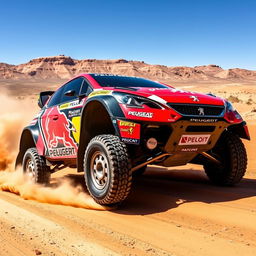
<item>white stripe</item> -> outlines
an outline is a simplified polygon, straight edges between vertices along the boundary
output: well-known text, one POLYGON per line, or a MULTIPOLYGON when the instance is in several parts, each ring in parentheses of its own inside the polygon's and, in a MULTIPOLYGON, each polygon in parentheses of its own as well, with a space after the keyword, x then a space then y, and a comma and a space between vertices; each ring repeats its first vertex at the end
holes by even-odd
POLYGON ((152 95, 148 97, 150 99, 160 103, 165 104, 167 103, 165 100, 160 97, 155 95, 152 95))

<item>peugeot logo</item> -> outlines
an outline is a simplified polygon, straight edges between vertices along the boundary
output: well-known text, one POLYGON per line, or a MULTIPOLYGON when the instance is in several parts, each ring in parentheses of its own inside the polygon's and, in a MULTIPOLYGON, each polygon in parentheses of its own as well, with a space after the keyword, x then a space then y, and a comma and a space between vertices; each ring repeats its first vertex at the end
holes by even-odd
POLYGON ((198 109, 199 115, 205 115, 204 112, 204 108, 200 107, 198 109))
POLYGON ((193 95, 194 96, 190 96, 191 99, 195 102, 199 102, 199 101, 198 97, 193 95))

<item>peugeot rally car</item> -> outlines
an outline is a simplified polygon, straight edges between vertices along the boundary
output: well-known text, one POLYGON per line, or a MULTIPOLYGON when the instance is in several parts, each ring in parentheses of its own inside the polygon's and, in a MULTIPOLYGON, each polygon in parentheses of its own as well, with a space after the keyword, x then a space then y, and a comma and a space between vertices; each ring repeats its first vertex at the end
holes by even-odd
POLYGON ((106 205, 122 202, 128 195, 132 184, 132 180, 135 176, 143 173, 149 164, 153 164, 167 167, 185 165, 189 163, 199 164, 203 166, 207 175, 212 182, 219 185, 232 185, 240 181, 246 171, 247 157, 241 138, 250 139, 246 124, 239 114, 227 100, 214 96, 180 90, 168 85, 136 77, 119 76, 107 74, 82 74, 67 82, 56 91, 41 92, 39 99, 40 112, 23 131, 21 136, 19 153, 17 157, 16 165, 22 165, 24 172, 36 182, 41 183, 48 183, 51 173, 66 167, 77 168, 77 172, 84 172, 86 184, 89 192, 96 202, 106 205))

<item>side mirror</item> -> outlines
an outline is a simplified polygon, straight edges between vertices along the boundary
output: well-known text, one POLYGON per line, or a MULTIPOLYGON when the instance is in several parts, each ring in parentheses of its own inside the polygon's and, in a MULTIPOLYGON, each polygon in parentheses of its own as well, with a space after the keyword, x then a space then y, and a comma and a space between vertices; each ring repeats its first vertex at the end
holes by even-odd
POLYGON ((71 97, 76 95, 76 94, 75 90, 69 90, 65 92, 64 95, 67 96, 71 96, 71 97))
POLYGON ((45 91, 43 92, 42 92, 39 94, 38 105, 40 108, 43 108, 45 104, 46 104, 48 100, 54 92, 55 91, 45 91))

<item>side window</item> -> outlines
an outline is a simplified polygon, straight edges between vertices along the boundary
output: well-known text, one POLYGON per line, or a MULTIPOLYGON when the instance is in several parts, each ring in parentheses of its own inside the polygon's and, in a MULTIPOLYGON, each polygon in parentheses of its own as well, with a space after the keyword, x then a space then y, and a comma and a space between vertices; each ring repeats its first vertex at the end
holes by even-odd
POLYGON ((63 95, 64 86, 61 87, 54 93, 50 99, 48 104, 46 105, 49 107, 51 107, 55 105, 58 105, 61 101, 62 93, 63 95))
POLYGON ((66 101, 71 101, 77 98, 79 94, 81 86, 82 83, 84 79, 80 77, 80 78, 75 79, 71 81, 64 85, 63 95, 61 101, 61 103, 68 102, 66 101), (73 96, 67 96, 64 94, 68 91, 71 91, 72 89, 75 93, 75 95, 73 96))
POLYGON ((84 80, 80 93, 80 95, 88 95, 91 91, 92 93, 92 88, 91 87, 85 79, 84 80))

